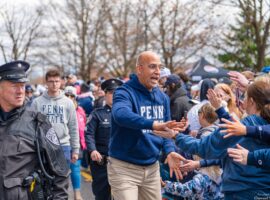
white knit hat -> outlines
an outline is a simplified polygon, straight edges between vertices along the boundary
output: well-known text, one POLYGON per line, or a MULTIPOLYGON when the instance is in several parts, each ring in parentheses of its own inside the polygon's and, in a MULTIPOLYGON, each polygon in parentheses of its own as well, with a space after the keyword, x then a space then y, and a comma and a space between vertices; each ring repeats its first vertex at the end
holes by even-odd
POLYGON ((170 75, 171 75, 171 73, 170 69, 166 68, 164 68, 160 70, 160 78, 167 77, 170 75))
POLYGON ((64 89, 65 94, 70 94, 75 96, 76 98, 77 94, 76 95, 77 91, 75 87, 71 86, 69 86, 65 87, 65 91, 64 89))

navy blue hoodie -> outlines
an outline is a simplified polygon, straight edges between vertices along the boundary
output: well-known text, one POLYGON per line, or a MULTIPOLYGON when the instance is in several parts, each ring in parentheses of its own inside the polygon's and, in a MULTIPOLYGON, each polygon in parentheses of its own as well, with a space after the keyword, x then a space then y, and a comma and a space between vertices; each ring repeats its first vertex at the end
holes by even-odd
POLYGON ((169 139, 165 139, 155 135, 152 132, 153 121, 157 121, 164 122, 170 120, 169 99, 167 95, 160 91, 158 87, 153 88, 152 91, 147 90, 139 81, 137 76, 133 73, 130 80, 115 91, 113 99, 112 114, 112 122, 111 135, 109 149, 109 156, 120 160, 139 165, 150 165, 154 163, 158 160, 160 152, 162 148, 166 154, 175 151, 173 141, 169 139))

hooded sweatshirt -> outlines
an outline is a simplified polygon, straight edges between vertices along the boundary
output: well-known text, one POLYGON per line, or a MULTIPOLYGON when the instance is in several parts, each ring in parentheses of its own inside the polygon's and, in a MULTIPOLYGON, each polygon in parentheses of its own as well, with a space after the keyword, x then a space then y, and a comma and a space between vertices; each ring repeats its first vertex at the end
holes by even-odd
POLYGON ((59 139, 62 146, 71 146, 73 153, 79 153, 80 144, 79 141, 78 125, 77 120, 75 106, 71 99, 65 96, 61 90, 58 96, 54 97, 50 97, 46 90, 42 96, 36 98, 31 105, 31 109, 38 111, 46 115, 48 119, 51 123, 58 136, 59 139))
POLYGON ((167 154, 175 150, 172 140, 163 138, 155 135, 152 132, 153 121, 164 122, 170 120, 169 98, 165 93, 161 92, 158 87, 153 88, 152 91, 147 90, 139 81, 137 76, 134 74, 130 76, 130 80, 116 90, 113 97, 112 116, 112 122, 111 135, 109 147, 109 156, 127 162, 139 165, 150 165, 154 163, 158 160, 161 149, 167 154))

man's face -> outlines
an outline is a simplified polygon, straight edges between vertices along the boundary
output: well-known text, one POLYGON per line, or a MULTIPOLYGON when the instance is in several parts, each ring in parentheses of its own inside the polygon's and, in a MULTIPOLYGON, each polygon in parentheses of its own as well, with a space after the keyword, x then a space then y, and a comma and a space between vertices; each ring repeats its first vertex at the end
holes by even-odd
POLYGON ((107 105, 112 106, 113 100, 113 96, 114 90, 110 90, 106 92, 105 95, 105 100, 107 105))
POLYGON ((2 109, 7 112, 10 111, 15 108, 20 107, 22 106, 25 99, 25 83, 16 83, 8 81, 1 81, 0 84, 0 104, 2 109))
POLYGON ((158 83, 160 75, 160 70, 162 67, 161 62, 158 56, 154 54, 152 55, 148 55, 144 60, 137 68, 138 77, 141 83, 149 90, 150 90, 156 86, 158 85, 158 83))
POLYGON ((46 83, 48 87, 48 92, 50 93, 54 93, 58 92, 61 86, 61 78, 59 77, 48 77, 47 81, 46 82, 46 83))
POLYGON ((34 96, 33 95, 33 91, 25 91, 25 96, 30 97, 34 96))

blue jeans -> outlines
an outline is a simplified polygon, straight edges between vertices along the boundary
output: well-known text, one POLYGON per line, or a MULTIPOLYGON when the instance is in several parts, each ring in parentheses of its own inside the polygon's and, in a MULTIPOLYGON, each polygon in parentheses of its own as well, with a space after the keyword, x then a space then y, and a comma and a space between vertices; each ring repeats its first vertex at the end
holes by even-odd
POLYGON ((64 153, 65 158, 67 162, 68 166, 70 166, 71 160, 71 147, 69 146, 61 146, 64 153))
POLYGON ((80 159, 75 162, 77 163, 70 163, 71 175, 71 179, 73 187, 74 190, 79 189, 80 189, 81 181, 80 168, 81 164, 81 160, 80 159))

